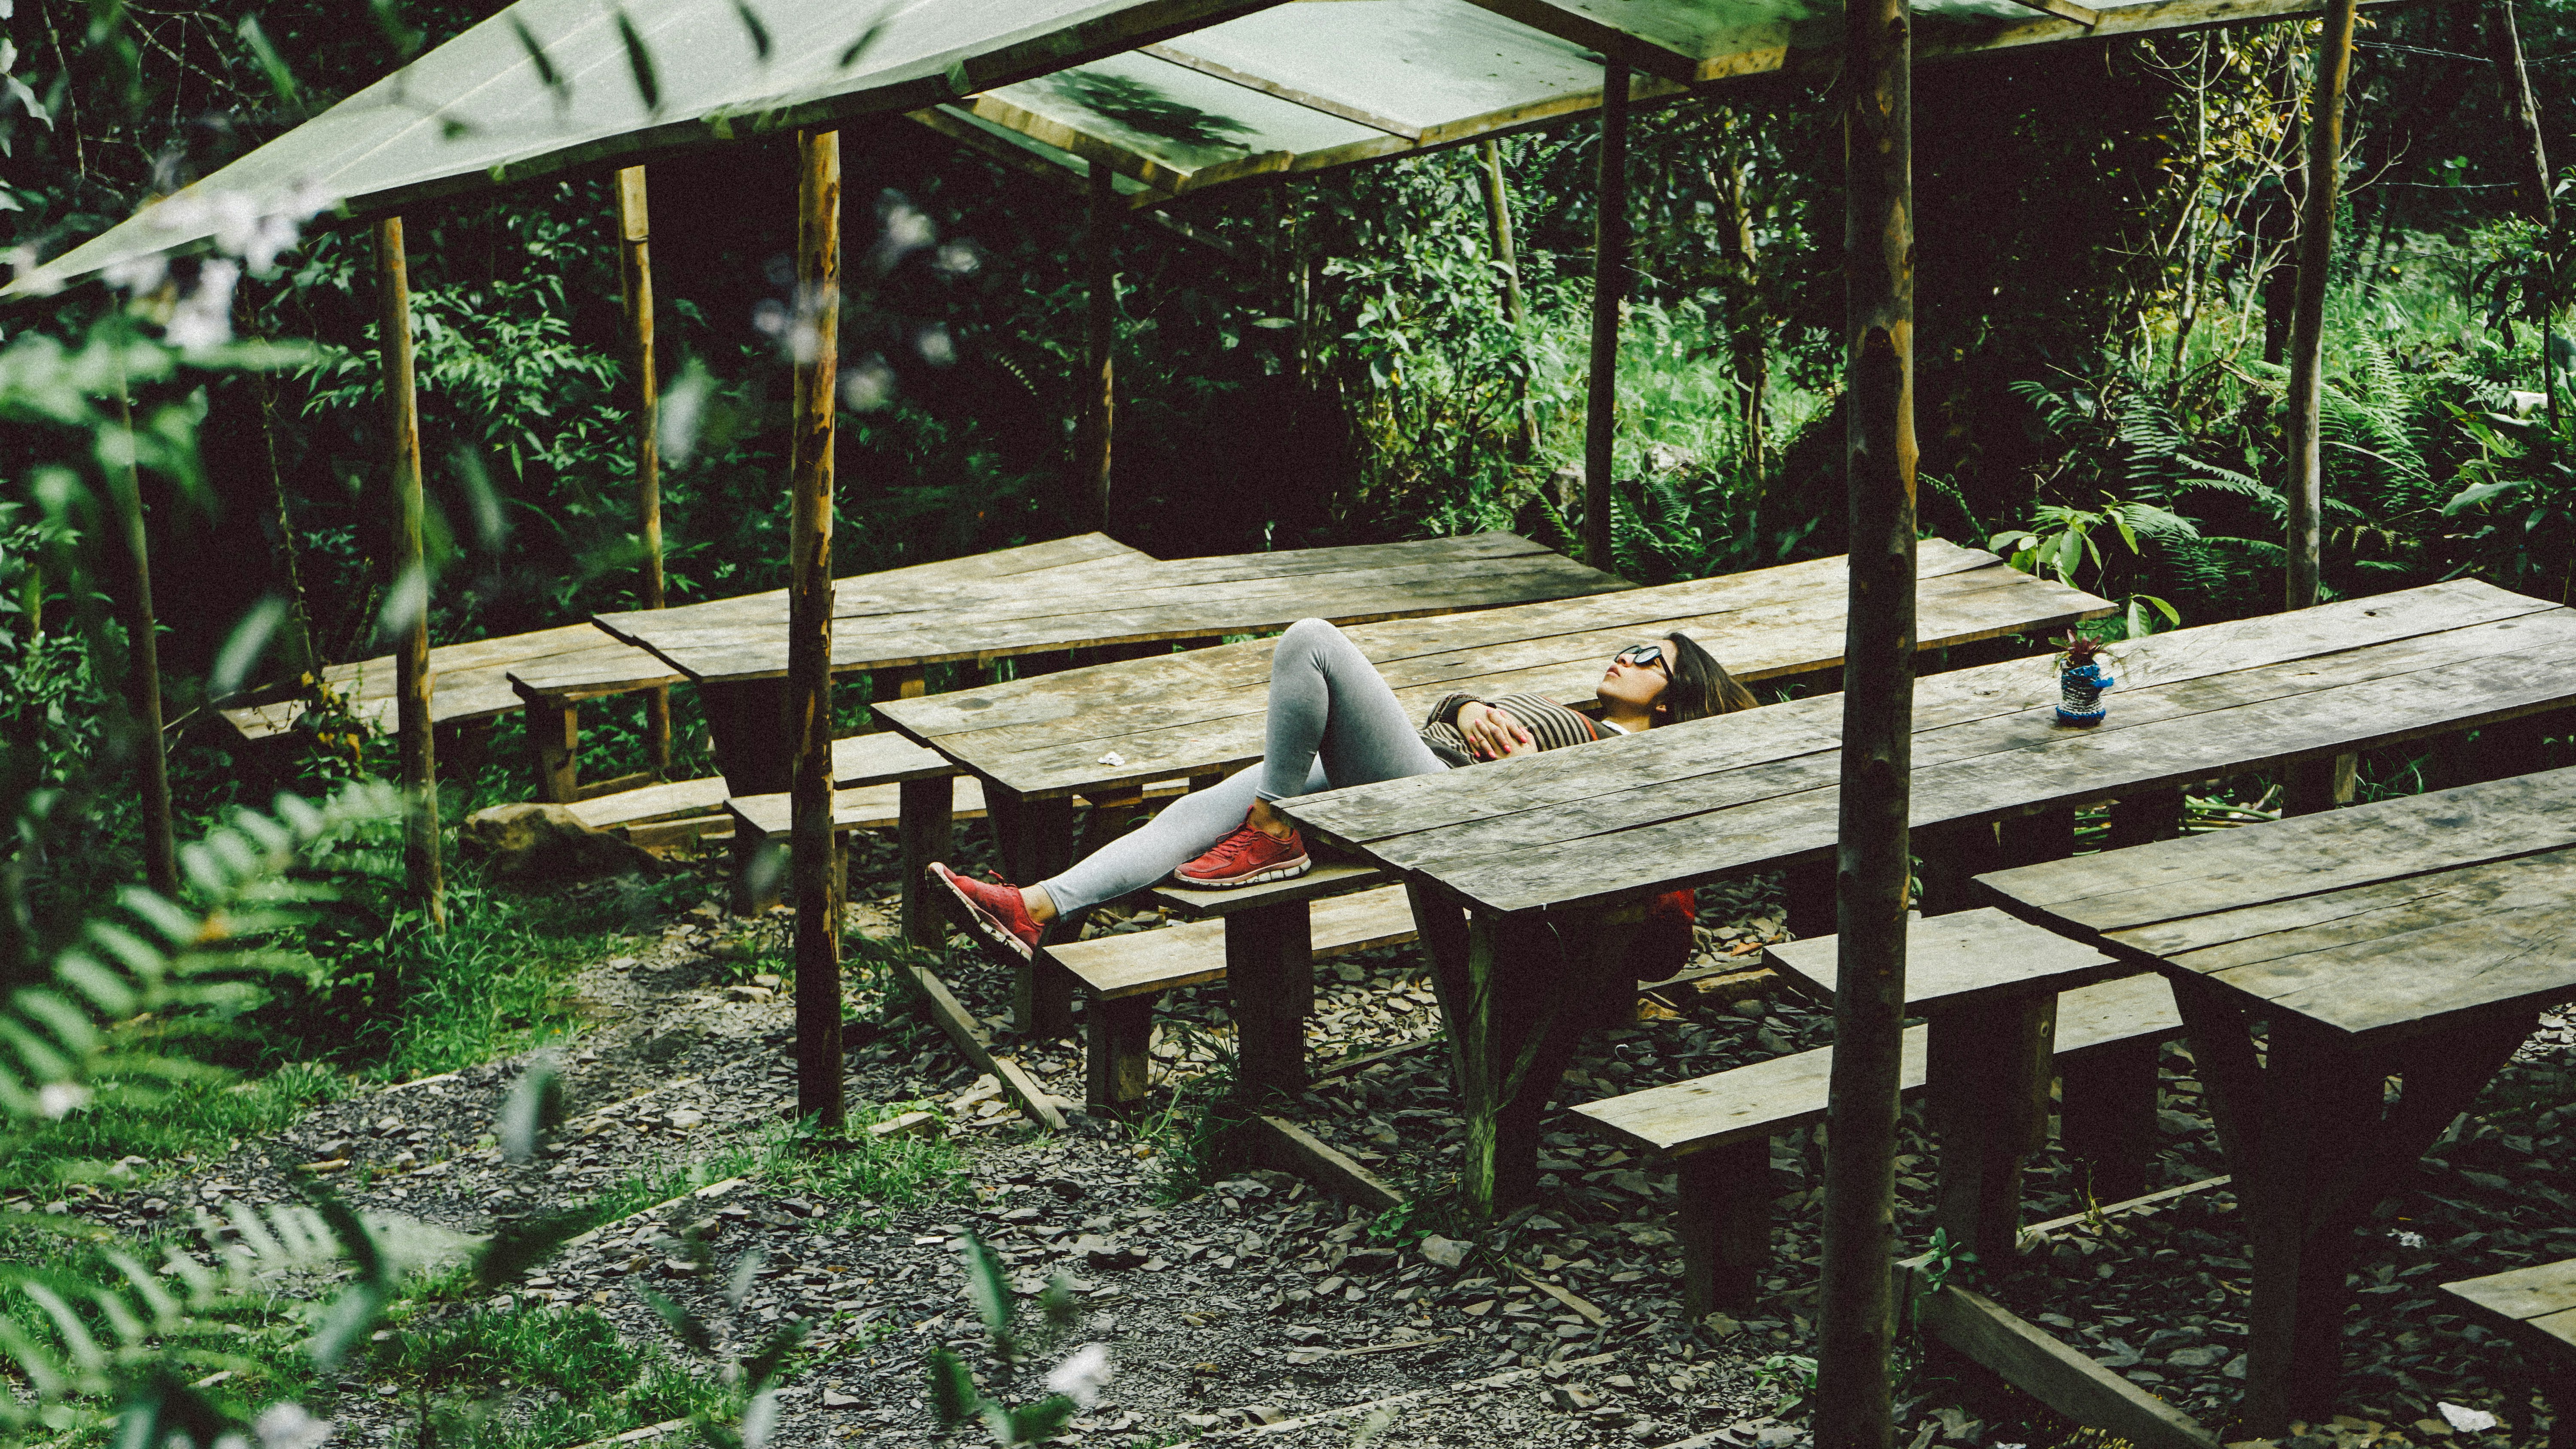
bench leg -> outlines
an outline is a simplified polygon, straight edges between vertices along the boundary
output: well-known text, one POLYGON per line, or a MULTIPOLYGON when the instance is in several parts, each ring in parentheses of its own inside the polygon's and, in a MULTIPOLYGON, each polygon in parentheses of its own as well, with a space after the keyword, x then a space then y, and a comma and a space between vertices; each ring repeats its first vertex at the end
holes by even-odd
POLYGON ((2544 1396, 2553 1414, 2550 1449, 2576 1449, 2576 1367, 2562 1370, 2543 1385, 2544 1396))
POLYGON ((1149 1090, 1150 1041, 1156 993, 1111 999, 1091 998, 1085 1011, 1087 1108, 1098 1116, 1124 1116, 1145 1099, 1149 1090))
POLYGON ((1716 1311, 1741 1312, 1758 1298, 1760 1272, 1767 1265, 1770 1219, 1770 1138, 1759 1136, 1686 1156, 1677 1161, 1679 1208, 1677 1225, 1684 1255, 1684 1297, 1686 1314, 1694 1321, 1716 1311))
POLYGON ((2061 1139, 2066 1150, 2089 1168, 2089 1194, 2096 1203, 2112 1203, 2143 1195, 2157 1140, 2160 1039, 2143 1037, 2093 1050, 2063 1063, 2061 1074, 2061 1139))
POLYGON ((1312 917, 1305 901, 1239 911, 1225 917, 1224 934, 1228 980, 1236 1026, 1239 1080, 1247 1091, 1293 1093, 1303 1090, 1307 1081, 1304 1048, 1305 1022, 1312 1003, 1312 917))
POLYGON ((942 860, 951 852, 955 779, 945 776, 927 780, 903 781, 899 786, 899 837, 901 884, 901 928, 904 941, 935 951, 947 939, 944 904, 931 895, 925 873, 928 863, 942 860))
POLYGON ((2044 1142, 2053 1055, 2057 994, 2043 991, 2032 1000, 1934 1014, 1927 1044, 1927 1078, 1941 1145, 1935 1219, 1958 1251, 1974 1251, 1983 1262, 2002 1263, 2013 1252, 2018 1235, 2023 1161, 2044 1142))
POLYGON ((524 712, 537 801, 570 805, 578 800, 578 706, 550 700, 543 702, 529 701, 524 712))
POLYGON ((671 751, 672 741, 669 686, 659 685, 644 692, 646 759, 647 770, 657 782, 671 779, 671 751))

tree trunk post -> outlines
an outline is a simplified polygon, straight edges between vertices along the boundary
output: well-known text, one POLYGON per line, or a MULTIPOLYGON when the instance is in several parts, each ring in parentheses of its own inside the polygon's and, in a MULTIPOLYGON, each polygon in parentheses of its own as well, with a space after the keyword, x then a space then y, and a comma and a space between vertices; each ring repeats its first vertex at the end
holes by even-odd
POLYGON ((786 726, 792 731, 791 846, 795 893, 796 1016, 799 1113, 836 1135, 845 1123, 840 970, 840 869, 832 823, 831 696, 832 545, 840 254, 840 159, 838 131, 812 130, 799 133, 798 286, 800 322, 813 330, 812 347, 794 368, 791 467, 790 643, 786 726))
MULTIPOLYGON (((174 899, 179 889, 157 659, 157 625, 151 591, 147 538, 140 494, 139 464, 132 451, 133 429, 130 400, 121 373, 117 393, 119 420, 129 447, 125 465, 110 470, 110 482, 129 573, 124 594, 130 722, 140 786, 146 880, 154 891, 174 899)), ((38 612, 30 609, 30 640, 34 638, 38 612)))
POLYGON ((2519 40, 2513 0, 2492 0, 2485 29, 2487 42, 2503 88, 2508 120, 2517 138, 2517 151, 2527 154, 2531 168, 2516 184, 2525 217, 2546 225, 2552 220, 2551 180, 2535 94, 2532 88, 2519 40))
MULTIPOLYGON (((1478 175, 1491 233, 1494 258, 1501 275, 1504 309, 1507 320, 1517 337, 1525 326, 1526 309, 1517 263, 1507 186, 1498 141, 1489 138, 1480 143, 1478 175)), ((1540 452, 1540 440, 1534 408, 1529 397, 1526 374, 1514 378, 1514 396, 1520 430, 1515 440, 1522 462, 1536 462, 1540 452)))
POLYGON ((1886 1449, 1890 1443, 1894 1160, 1899 1104, 1909 878, 1910 731, 1914 676, 1916 439, 1913 422, 1914 239, 1910 157, 1910 15, 1904 0, 1846 0, 1846 323, 1850 396, 1847 447, 1851 544, 1837 860, 1838 982, 1825 1181, 1816 1438, 1818 1449, 1886 1449))
POLYGON ((2320 405, 2324 311, 2339 190, 2343 114, 2354 30, 2355 0, 2331 0, 2316 61, 2315 86, 2308 121, 2305 195, 2301 206, 2297 284, 2291 343, 2291 379, 2288 403, 2289 469, 2285 608, 2292 611, 2316 604, 2320 592, 2322 487, 2320 405))
POLYGON ((1605 61, 1597 191, 1596 250, 1586 420, 1583 539, 1585 562, 1595 569, 1613 571, 1612 479, 1620 308, 1626 292, 1628 257, 1626 164, 1631 73, 1624 62, 1605 61))
POLYGON ((429 592, 423 540, 424 513, 421 454, 403 224, 399 216, 381 219, 374 230, 380 285, 380 344, 390 440, 396 527, 389 572, 395 609, 410 613, 395 646, 399 750, 406 811, 404 846, 407 885, 412 901, 442 930, 445 920, 432 719, 433 689, 427 626, 429 592))
POLYGON ((1087 309, 1086 360, 1076 443, 1077 489, 1091 508, 1096 527, 1106 528, 1109 520, 1112 440, 1114 429, 1114 361, 1116 302, 1114 274, 1114 247, 1122 204, 1118 198, 1111 169, 1096 160, 1090 163, 1088 214, 1083 254, 1087 309))
MULTIPOLYGON (((639 538, 642 550, 641 603, 647 610, 666 607, 658 457, 658 378, 655 348, 655 306, 650 259, 646 167, 622 168, 617 175, 623 294, 634 379, 632 395, 639 538)), ((669 690, 664 684, 646 692, 647 766, 658 780, 670 777, 671 736, 669 690)))

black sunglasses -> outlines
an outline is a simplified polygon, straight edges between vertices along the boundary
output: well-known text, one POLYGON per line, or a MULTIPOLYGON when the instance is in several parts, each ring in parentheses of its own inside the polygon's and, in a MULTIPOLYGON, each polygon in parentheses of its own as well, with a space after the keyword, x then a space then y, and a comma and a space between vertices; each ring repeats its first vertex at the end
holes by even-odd
POLYGON ((1638 667, 1662 667, 1669 674, 1670 670, 1659 645, 1650 643, 1631 646, 1619 652, 1614 658, 1614 663, 1626 663, 1638 667))

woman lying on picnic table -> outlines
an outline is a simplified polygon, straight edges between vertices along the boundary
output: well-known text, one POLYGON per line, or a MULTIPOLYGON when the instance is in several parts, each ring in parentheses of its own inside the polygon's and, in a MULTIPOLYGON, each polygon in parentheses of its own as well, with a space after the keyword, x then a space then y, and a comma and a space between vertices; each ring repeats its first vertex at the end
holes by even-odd
MULTIPOLYGON (((1623 650, 1612 659, 1595 691, 1602 710, 1598 720, 1533 693, 1488 701, 1454 693, 1439 700, 1419 730, 1408 719, 1393 690, 1338 627, 1310 618, 1292 625, 1276 643, 1269 685, 1264 758, 1213 787, 1180 797, 1149 822, 1046 881, 1028 887, 970 879, 936 862, 926 868, 957 908, 962 926, 1008 960, 1031 960, 1044 924, 1164 880, 1195 889, 1235 888, 1295 877, 1311 868, 1300 835, 1271 802, 1323 790, 1443 771, 1478 761, 1575 745, 1752 707, 1755 698, 1694 641, 1679 632, 1623 650)), ((1686 955, 1690 909, 1685 892, 1658 904, 1658 916, 1679 915, 1686 955)))

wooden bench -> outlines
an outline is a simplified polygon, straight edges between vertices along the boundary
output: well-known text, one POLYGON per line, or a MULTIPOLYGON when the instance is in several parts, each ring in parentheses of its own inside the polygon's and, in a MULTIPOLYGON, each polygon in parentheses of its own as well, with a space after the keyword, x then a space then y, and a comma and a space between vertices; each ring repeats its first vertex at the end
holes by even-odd
POLYGON ((2440 1285, 2483 1320, 2526 1348, 2543 1365, 2543 1392, 2554 1412, 2550 1449, 2576 1449, 2576 1258, 2440 1285))
MULTIPOLYGON (((1576 1106, 1575 1113, 1615 1141, 1671 1158, 1680 1176, 1680 1234, 1684 1246, 1686 1303, 1692 1316, 1751 1303, 1768 1253, 1771 1138, 1827 1116, 1831 1047, 1796 1053, 1711 1075, 1576 1106)), ((2164 978, 2145 974, 2061 993, 2056 1026, 2055 1060, 2068 1077, 2066 1131, 2078 1130, 2077 1096, 2118 1095, 2123 1102, 2093 1112, 2134 1122, 2142 1110, 2149 1130, 2153 1128, 2155 1046, 2181 1032, 2182 1022, 2164 978)), ((1915 1026, 1903 1033, 1902 1091, 1919 1096, 1927 1082, 1929 1027, 1915 1026)))
MULTIPOLYGON (((1155 1002, 1168 990, 1228 980, 1231 917, 1207 919, 1047 947, 1045 956, 1072 976, 1086 996, 1086 1082, 1089 1110, 1112 1115, 1132 1109, 1148 1092, 1149 1051, 1155 1002)), ((1417 926, 1403 888, 1388 886, 1315 900, 1307 914, 1310 960, 1321 960, 1414 939, 1417 926)), ((1312 975, 1292 972, 1287 986, 1299 1027, 1311 1008, 1312 975)), ((1242 1002, 1234 1010, 1238 1023, 1246 1016, 1242 1002)))

